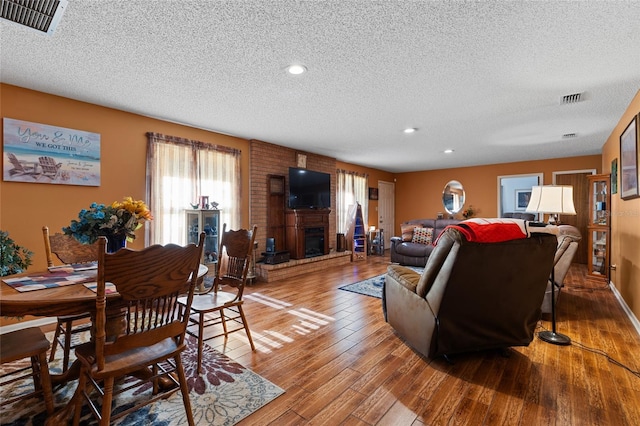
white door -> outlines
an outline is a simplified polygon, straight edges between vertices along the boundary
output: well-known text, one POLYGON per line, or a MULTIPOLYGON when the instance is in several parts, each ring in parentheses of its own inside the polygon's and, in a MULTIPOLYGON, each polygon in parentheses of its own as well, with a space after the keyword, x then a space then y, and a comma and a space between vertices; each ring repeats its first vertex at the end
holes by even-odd
POLYGON ((378 207, 378 228, 384 230, 384 245, 385 249, 389 249, 390 245, 390 238, 394 235, 395 212, 394 208, 395 200, 395 184, 392 182, 378 181, 379 194, 378 207))

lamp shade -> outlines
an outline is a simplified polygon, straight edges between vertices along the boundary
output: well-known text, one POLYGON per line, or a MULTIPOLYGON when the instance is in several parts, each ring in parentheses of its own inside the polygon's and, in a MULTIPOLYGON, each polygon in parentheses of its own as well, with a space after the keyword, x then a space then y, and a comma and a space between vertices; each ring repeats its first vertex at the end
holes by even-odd
POLYGON ((552 214, 557 214, 576 215, 573 199, 573 187, 561 185, 547 185, 543 186, 533 186, 529 203, 526 208, 527 212, 545 213, 552 214))

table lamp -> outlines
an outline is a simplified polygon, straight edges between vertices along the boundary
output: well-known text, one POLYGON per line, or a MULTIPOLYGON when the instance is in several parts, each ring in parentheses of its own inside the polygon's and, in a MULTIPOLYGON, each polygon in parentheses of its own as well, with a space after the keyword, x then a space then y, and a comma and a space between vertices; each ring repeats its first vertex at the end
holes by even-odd
MULTIPOLYGON (((573 199, 573 186, 551 185, 533 186, 529 203, 526 209, 527 212, 541 213, 550 215, 549 222, 556 225, 560 223, 558 218, 558 214, 563 214, 576 215, 573 199)), ((552 293, 551 297, 552 317, 552 331, 543 331, 537 334, 542 341, 558 345, 571 345, 571 339, 567 336, 556 332, 555 291, 556 286, 555 279, 555 263, 551 271, 551 283, 552 293)))
POLYGON ((573 199, 573 186, 549 185, 543 186, 533 186, 529 202, 526 208, 526 212, 546 213, 550 214, 549 223, 559 225, 558 214, 563 214, 576 215, 573 199))

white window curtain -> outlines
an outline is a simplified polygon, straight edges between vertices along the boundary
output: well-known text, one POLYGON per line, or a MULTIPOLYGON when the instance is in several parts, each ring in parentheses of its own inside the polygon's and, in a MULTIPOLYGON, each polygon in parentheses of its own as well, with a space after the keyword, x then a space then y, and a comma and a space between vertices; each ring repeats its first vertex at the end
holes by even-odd
POLYGON ((346 233, 349 219, 348 214, 349 207, 357 202, 361 205, 364 219, 366 224, 368 221, 368 174, 359 174, 355 172, 350 172, 343 170, 336 170, 337 180, 337 192, 336 196, 337 220, 337 225, 338 233, 346 233))
POLYGON ((215 201, 219 204, 221 224, 226 223, 228 229, 238 229, 241 219, 240 202, 241 198, 240 171, 240 150, 177 137, 167 136, 156 133, 147 133, 148 139, 147 164, 147 200, 154 218, 149 224, 149 244, 163 244, 174 243, 182 245, 186 244, 185 217, 184 209, 190 209, 192 204, 198 203, 200 195, 208 196, 210 203, 215 201))

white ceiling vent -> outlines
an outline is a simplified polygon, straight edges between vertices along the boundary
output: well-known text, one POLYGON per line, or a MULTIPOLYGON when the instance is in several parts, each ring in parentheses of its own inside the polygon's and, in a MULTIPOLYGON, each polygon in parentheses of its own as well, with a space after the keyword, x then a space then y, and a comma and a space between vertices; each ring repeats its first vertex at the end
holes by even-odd
POLYGON ((69 0, 1 0, 0 17, 8 21, 19 24, 48 35, 52 35, 60 21, 69 0))
POLYGON ((561 100, 561 104, 570 104, 577 103, 581 101, 583 97, 583 93, 573 93, 575 94, 571 94, 563 96, 561 100))

